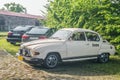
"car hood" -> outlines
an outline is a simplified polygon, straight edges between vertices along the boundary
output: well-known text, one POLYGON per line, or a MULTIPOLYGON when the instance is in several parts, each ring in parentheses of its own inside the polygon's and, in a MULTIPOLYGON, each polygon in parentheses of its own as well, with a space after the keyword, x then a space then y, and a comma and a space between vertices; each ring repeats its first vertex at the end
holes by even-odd
POLYGON ((65 40, 52 39, 44 39, 42 40, 36 40, 25 43, 22 44, 21 47, 24 47, 37 45, 42 44, 55 43, 61 43, 65 41, 65 40))

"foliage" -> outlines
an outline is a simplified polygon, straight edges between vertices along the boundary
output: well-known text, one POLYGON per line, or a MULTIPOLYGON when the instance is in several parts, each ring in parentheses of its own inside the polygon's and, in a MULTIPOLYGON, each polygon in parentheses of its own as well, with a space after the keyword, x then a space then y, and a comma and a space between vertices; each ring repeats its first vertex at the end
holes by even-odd
POLYGON ((45 23, 49 26, 52 27, 60 28, 67 27, 65 28, 69 27, 84 28, 94 30, 98 32, 102 35, 104 39, 106 39, 110 42, 116 46, 116 49, 120 49, 120 4, 119 0, 53 0, 55 1, 51 1, 49 6, 47 7, 48 11, 47 19, 45 23))
POLYGON ((48 7, 48 12, 47 21, 47 25, 53 26, 64 27, 83 27, 83 24, 84 26, 86 20, 87 20, 90 15, 91 17, 91 14, 89 10, 90 10, 96 6, 97 5, 99 4, 99 1, 95 0, 94 1, 86 0, 59 0, 61 1, 57 0, 54 0, 54 2, 51 2, 50 7, 48 7), (93 5, 94 3, 95 5, 94 7, 93 5))
POLYGON ((13 2, 14 3, 7 3, 3 5, 5 6, 1 9, 6 10, 8 10, 9 11, 21 13, 22 11, 22 13, 26 13, 26 8, 19 4, 17 4, 13 2))

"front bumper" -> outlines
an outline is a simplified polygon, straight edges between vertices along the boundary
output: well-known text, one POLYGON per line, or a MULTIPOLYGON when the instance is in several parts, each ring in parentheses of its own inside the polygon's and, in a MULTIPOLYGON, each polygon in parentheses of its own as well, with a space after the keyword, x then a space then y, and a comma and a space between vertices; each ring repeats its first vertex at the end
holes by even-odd
POLYGON ((38 40, 36 39, 22 39, 22 43, 31 42, 29 41, 38 40))
POLYGON ((18 59, 23 61, 32 65, 42 65, 44 60, 39 58, 34 58, 30 56, 25 56, 20 53, 16 53, 16 55, 18 58, 18 59))
POLYGON ((9 42, 21 42, 21 38, 7 38, 6 40, 9 42))
POLYGON ((23 56, 23 61, 30 64, 37 65, 42 65, 43 63, 43 59, 36 58, 24 57, 23 56))

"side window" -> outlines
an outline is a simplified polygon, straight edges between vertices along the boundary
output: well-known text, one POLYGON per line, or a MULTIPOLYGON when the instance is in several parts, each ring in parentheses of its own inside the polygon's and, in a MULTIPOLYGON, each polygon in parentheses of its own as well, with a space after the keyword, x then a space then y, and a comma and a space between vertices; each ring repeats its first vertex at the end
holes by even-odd
POLYGON ((88 41, 100 41, 100 39, 98 35, 98 34, 90 32, 86 32, 86 36, 88 41))
POLYGON ((77 41, 85 41, 85 37, 84 32, 77 32, 72 35, 72 40, 77 41))
POLYGON ((45 35, 48 37, 50 37, 51 33, 51 29, 49 29, 46 33, 45 35))
POLYGON ((52 28, 50 29, 46 32, 46 36, 49 37, 56 31, 54 30, 56 29, 52 28))

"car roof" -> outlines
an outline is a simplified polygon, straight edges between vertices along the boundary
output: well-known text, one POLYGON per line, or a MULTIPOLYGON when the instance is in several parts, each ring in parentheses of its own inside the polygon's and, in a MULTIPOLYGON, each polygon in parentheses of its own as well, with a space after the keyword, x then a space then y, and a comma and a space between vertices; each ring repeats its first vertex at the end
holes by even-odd
POLYGON ((22 26, 25 27, 35 27, 30 25, 24 25, 26 26, 22 26))
POLYGON ((96 32, 88 29, 78 28, 64 28, 60 30, 68 30, 73 32, 76 31, 80 31, 87 32, 91 32, 98 33, 96 32))
POLYGON ((34 26, 34 28, 43 29, 50 29, 48 27, 40 26, 34 26))

